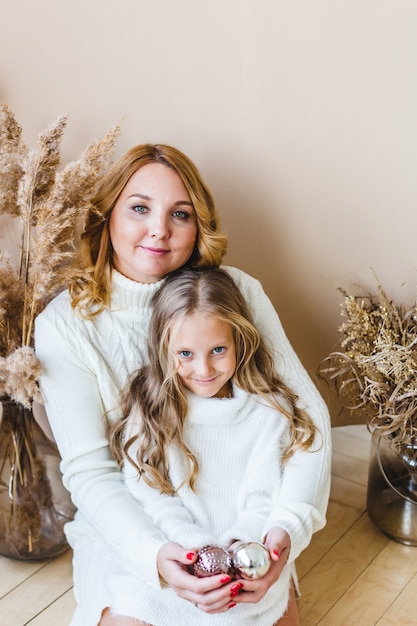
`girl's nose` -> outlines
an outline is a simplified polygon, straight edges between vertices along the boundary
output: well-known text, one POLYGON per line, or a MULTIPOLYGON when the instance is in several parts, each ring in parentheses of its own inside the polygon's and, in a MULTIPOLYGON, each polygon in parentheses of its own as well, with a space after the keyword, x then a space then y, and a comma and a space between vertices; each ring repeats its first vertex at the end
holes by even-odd
POLYGON ((201 358, 200 360, 199 358, 196 368, 196 370, 199 376, 204 377, 209 375, 212 371, 212 367, 209 360, 205 358, 201 358))

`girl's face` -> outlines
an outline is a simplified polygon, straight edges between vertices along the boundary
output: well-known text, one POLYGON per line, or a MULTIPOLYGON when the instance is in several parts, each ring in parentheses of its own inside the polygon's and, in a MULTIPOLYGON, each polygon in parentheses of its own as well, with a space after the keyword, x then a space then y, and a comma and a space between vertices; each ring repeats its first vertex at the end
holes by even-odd
POLYGON ((128 278, 141 283, 154 283, 167 274, 183 266, 189 259, 193 251, 197 234, 197 226, 196 215, 188 193, 178 174, 172 169, 160 163, 151 163, 142 167, 132 175, 116 203, 110 217, 109 225, 110 237, 114 252, 113 256, 115 268, 128 278))
POLYGON ((231 325, 213 315, 196 312, 187 316, 175 327, 172 338, 173 353, 179 365, 178 374, 186 388, 201 397, 229 397, 232 388, 230 382, 236 368, 236 350, 231 325))

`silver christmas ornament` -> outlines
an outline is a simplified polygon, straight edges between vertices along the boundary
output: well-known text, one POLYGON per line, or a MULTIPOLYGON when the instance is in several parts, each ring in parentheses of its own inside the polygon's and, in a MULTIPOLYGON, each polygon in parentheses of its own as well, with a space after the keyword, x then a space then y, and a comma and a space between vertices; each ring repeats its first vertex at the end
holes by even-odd
POLYGON ((270 561, 269 552, 263 544, 258 542, 249 542, 240 544, 233 550, 232 557, 232 564, 238 575, 245 579, 258 579, 263 577, 268 571, 271 565, 270 561))
POLYGON ((227 551, 220 547, 211 545, 207 545, 199 550, 197 559, 193 567, 195 575, 199 577, 206 577, 221 574, 228 574, 231 567, 231 559, 227 551))

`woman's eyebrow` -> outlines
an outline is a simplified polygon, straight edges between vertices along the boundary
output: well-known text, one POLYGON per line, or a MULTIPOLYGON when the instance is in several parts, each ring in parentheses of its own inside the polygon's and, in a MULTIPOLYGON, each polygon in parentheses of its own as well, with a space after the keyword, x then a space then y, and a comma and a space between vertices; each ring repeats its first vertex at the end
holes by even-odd
MULTIPOLYGON (((153 199, 149 196, 145 194, 138 193, 134 193, 127 197, 129 198, 127 199, 138 198, 145 200, 151 200, 153 199)), ((174 206, 185 205, 187 205, 193 207, 193 203, 191 201, 187 200, 179 200, 174 203, 174 206)))
POLYGON ((144 194, 136 193, 134 193, 127 197, 130 198, 128 199, 136 197, 146 200, 151 200, 151 197, 144 194))
POLYGON ((185 200, 180 200, 176 202, 175 201, 174 205, 187 205, 193 207, 193 205, 191 201, 185 200))

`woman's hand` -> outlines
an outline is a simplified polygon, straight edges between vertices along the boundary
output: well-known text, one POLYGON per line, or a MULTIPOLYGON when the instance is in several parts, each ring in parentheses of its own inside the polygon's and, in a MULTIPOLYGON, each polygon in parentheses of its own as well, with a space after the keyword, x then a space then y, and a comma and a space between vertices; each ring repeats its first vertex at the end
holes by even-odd
POLYGON ((271 560, 271 566, 266 575, 257 580, 247 580, 241 579, 235 582, 242 584, 243 587, 234 602, 252 603, 256 603, 260 601, 270 588, 278 579, 288 559, 291 546, 291 541, 287 532, 281 528, 273 527, 268 533, 264 542, 269 552, 271 560))
POLYGON ((188 567, 194 563, 197 557, 197 551, 187 550, 177 543, 166 543, 159 551, 157 558, 158 571, 163 580, 172 588, 179 597, 192 603, 204 612, 213 613, 225 612, 235 606, 235 596, 239 589, 229 575, 222 574, 204 578, 199 578, 188 572, 188 567))

